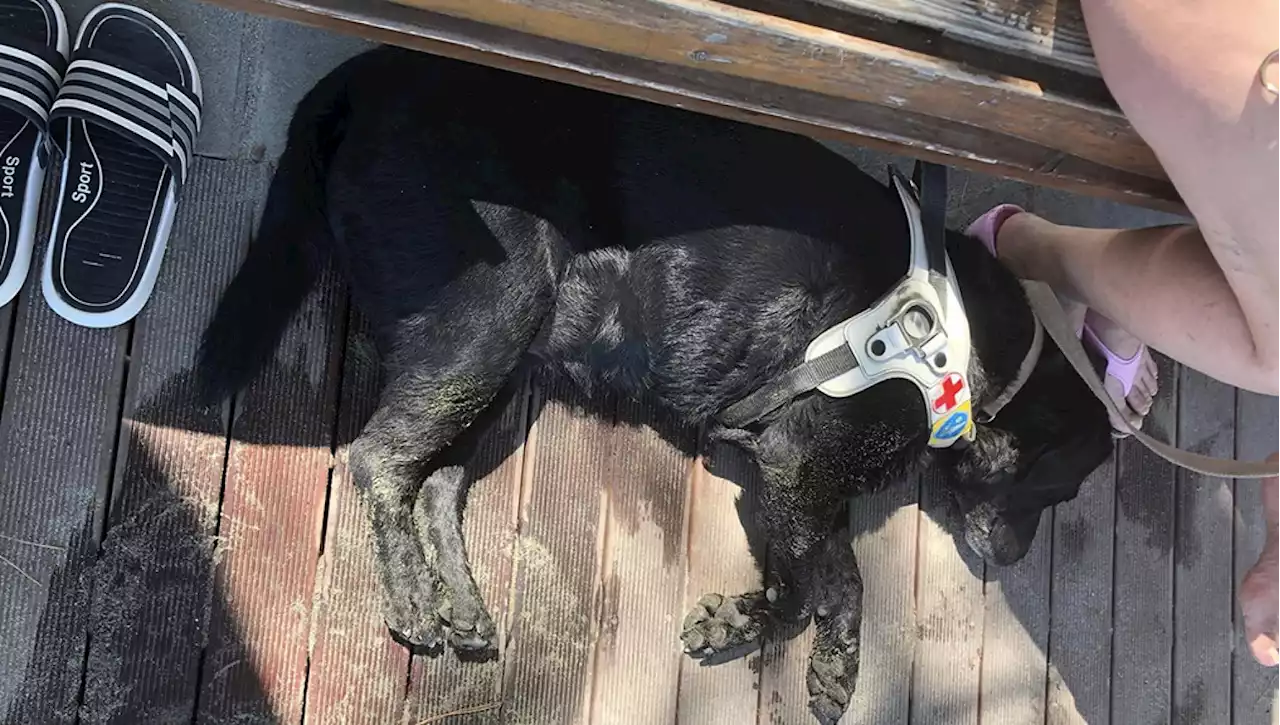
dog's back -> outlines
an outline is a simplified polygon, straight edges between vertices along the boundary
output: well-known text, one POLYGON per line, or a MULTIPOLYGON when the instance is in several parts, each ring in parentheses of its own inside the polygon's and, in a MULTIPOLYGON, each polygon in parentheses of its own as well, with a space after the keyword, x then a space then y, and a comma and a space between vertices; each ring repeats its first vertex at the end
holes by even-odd
POLYGON ((530 352, 587 387, 603 384, 634 395, 647 390, 694 417, 708 414, 763 372, 776 369, 823 326, 863 308, 891 284, 905 266, 904 219, 886 189, 833 153, 807 139, 408 51, 382 48, 353 59, 322 81, 299 105, 250 257, 220 306, 202 352, 209 398, 224 395, 245 384, 270 352, 321 264, 331 256, 350 284, 355 303, 373 324, 384 354, 416 358, 425 336, 436 349, 467 327, 456 325, 458 314, 498 315, 484 324, 508 328, 518 343, 528 322, 521 317, 556 297, 555 307, 530 352), (698 356, 699 345, 735 348, 737 361, 725 370, 722 351, 698 356))

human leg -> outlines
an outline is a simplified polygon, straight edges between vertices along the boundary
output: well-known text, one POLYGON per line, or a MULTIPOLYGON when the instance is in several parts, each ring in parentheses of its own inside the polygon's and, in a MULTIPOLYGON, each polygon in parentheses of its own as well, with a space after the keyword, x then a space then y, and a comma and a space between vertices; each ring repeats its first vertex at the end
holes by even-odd
POLYGON ((1056 225, 1027 213, 1011 216, 999 229, 998 254, 1018 274, 1045 282, 1088 305, 1105 344, 1133 349, 1138 339, 1217 379, 1263 393, 1277 394, 1280 329, 1277 300, 1280 238, 1277 226, 1277 99, 1258 82, 1259 66, 1276 45, 1277 4, 1263 0, 1234 0, 1210 3, 1199 0, 1084 0, 1084 11, 1102 74, 1123 110, 1154 150, 1197 221, 1198 225, 1132 230, 1087 229, 1056 225))

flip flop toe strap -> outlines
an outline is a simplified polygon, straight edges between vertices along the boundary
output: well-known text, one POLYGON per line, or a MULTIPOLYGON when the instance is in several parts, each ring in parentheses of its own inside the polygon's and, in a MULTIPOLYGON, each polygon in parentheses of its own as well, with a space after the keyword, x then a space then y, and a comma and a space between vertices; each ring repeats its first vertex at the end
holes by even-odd
POLYGON ((1123 394, 1127 397, 1133 389, 1136 379, 1142 368, 1142 360, 1146 347, 1142 346, 1129 358, 1122 358, 1107 347, 1091 328, 1086 325, 1083 329, 1083 336, 1098 352, 1104 356, 1107 362, 1105 374, 1116 379, 1121 385, 1123 394))
POLYGON ((41 132, 48 128, 49 113, 66 67, 66 60, 54 48, 0 32, 0 106, 13 110, 34 123, 41 132))
POLYGON ((156 155, 169 166, 178 182, 184 181, 194 153, 194 142, 201 125, 201 107, 199 99, 188 90, 164 81, 153 80, 143 75, 145 69, 128 67, 116 59, 111 59, 89 49, 77 50, 67 68, 65 78, 52 107, 50 122, 62 119, 84 119, 107 127, 127 136, 156 155))

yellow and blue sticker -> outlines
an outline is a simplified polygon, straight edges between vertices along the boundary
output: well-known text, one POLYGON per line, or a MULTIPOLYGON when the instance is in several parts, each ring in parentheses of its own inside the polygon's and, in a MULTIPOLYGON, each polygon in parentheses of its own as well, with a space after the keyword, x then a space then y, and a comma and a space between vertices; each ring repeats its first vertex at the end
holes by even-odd
POLYGON ((966 400, 956 406, 944 417, 939 418, 932 427, 929 445, 935 447, 947 447, 951 445, 959 438, 968 434, 973 426, 970 401, 966 400))
POLYGON ((962 436, 968 436, 973 429, 970 394, 966 381, 961 373, 951 372, 929 391, 931 431, 929 445, 933 447, 948 447, 962 436))

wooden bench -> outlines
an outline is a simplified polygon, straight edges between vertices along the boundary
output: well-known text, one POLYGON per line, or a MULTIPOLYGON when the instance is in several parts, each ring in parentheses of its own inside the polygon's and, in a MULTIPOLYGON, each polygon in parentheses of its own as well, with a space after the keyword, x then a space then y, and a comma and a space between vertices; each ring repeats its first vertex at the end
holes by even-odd
POLYGON ((843 141, 1034 183, 1156 208, 1182 210, 1178 197, 1155 157, 1115 105, 1096 70, 1077 0, 1041 4, 1024 0, 730 0, 733 4, 702 0, 214 0, 225 6, 289 19, 375 40, 830 140, 843 141))

